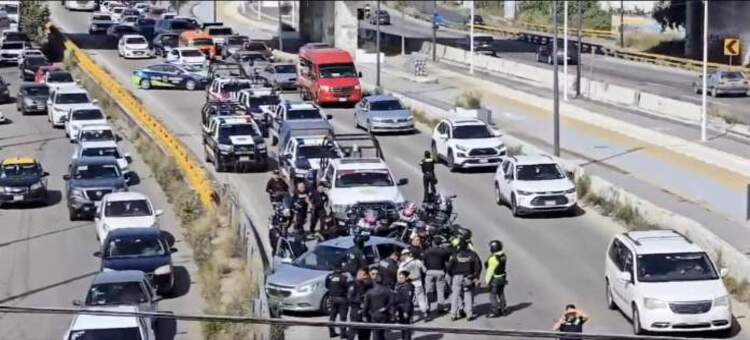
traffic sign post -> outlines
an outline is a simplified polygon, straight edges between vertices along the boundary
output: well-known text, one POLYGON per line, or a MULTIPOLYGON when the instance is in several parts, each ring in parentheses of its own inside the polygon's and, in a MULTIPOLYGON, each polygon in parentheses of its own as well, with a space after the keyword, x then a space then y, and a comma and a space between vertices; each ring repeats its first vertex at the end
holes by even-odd
POLYGON ((729 65, 732 66, 732 57, 740 55, 740 43, 739 39, 735 38, 724 38, 724 55, 729 57, 729 65))

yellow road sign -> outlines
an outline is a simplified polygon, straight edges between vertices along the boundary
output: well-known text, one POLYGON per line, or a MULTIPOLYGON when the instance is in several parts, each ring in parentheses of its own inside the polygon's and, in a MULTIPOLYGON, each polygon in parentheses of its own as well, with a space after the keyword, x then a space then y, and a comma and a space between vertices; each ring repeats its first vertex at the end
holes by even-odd
POLYGON ((733 38, 725 38, 724 41, 724 55, 727 56, 738 56, 740 53, 740 43, 739 39, 733 38))

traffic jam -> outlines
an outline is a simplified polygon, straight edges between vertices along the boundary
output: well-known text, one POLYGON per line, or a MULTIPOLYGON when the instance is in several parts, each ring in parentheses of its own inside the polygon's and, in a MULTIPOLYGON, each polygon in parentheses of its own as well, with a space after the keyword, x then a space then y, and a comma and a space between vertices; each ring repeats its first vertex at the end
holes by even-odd
MULTIPOLYGON (((454 206, 462 198, 439 191, 438 167, 459 173, 477 169, 495 172, 491 183, 486 183, 496 202, 515 217, 535 215, 576 216, 580 211, 575 181, 552 156, 511 154, 499 131, 481 120, 472 118, 440 119, 431 131, 421 131, 410 109, 394 96, 365 90, 351 54, 323 43, 307 43, 298 50, 298 61, 282 60, 265 41, 252 39, 219 22, 202 22, 145 1, 102 1, 90 16, 89 34, 112 43, 121 59, 146 59, 150 65, 134 69, 129 81, 141 91, 167 88, 185 92, 185 96, 205 96, 205 104, 194 109, 205 161, 217 173, 269 173, 264 190, 272 207, 270 222, 258 224, 270 247, 273 269, 266 278, 264 286, 272 316, 322 316, 334 321, 411 324, 443 318, 455 321, 506 316, 507 257, 502 240, 476 240, 471 229, 463 226, 454 206), (390 168, 380 140, 421 133, 428 134, 430 142, 414 162, 421 174, 421 184, 397 177, 390 168), (335 131, 328 107, 353 108, 348 122, 357 133, 335 131), (489 295, 490 308, 481 314, 474 304, 479 292, 489 295), (408 200, 401 187, 421 185, 421 200, 408 200), (479 249, 489 249, 487 258, 479 258, 479 249)), ((146 194, 138 193, 139 177, 130 167, 132 159, 104 111, 68 70, 49 61, 21 32, 4 31, 0 48, 3 62, 17 64, 23 83, 15 93, 17 110, 23 114, 45 114, 52 128, 63 129, 74 148, 66 174, 49 174, 36 159, 23 156, 5 159, 0 164, 0 205, 39 204, 47 201, 47 176, 62 176, 65 182, 64 199, 71 220, 94 220, 101 270, 76 306, 117 311, 157 311, 158 301, 172 293, 174 278, 171 254, 178 250, 160 231, 159 216, 163 214, 146 194)), ((614 236, 603 259, 607 305, 632 323, 633 333, 704 331, 727 332, 733 324, 730 297, 720 278, 725 274, 703 250, 675 231, 631 231, 614 236)), ((63 339, 152 339, 159 320, 119 317, 98 322, 96 316, 76 315, 63 339)), ((562 332, 582 332, 589 315, 569 304, 553 329, 562 332)), ((385 339, 384 330, 329 328, 329 337, 385 339)), ((411 331, 401 331, 402 339, 411 339, 411 331)))

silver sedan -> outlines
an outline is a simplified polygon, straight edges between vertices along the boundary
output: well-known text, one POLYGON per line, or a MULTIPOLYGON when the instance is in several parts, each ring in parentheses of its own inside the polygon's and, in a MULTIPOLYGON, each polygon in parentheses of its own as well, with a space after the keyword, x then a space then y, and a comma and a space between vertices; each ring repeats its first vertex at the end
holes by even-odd
POLYGON ((354 115, 354 122, 356 127, 363 128, 372 133, 383 132, 410 132, 414 130, 414 120, 411 112, 401 104, 397 97, 386 95, 373 95, 364 98, 356 105, 354 115))

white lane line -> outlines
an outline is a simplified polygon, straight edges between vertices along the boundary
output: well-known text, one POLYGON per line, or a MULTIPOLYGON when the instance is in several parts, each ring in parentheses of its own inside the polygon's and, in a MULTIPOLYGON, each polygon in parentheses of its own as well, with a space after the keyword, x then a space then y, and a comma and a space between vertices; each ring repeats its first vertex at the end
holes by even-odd
POLYGON ((409 162, 401 158, 394 158, 400 165, 406 168, 415 174, 415 175, 420 176, 422 175, 421 169, 414 164, 409 162))

